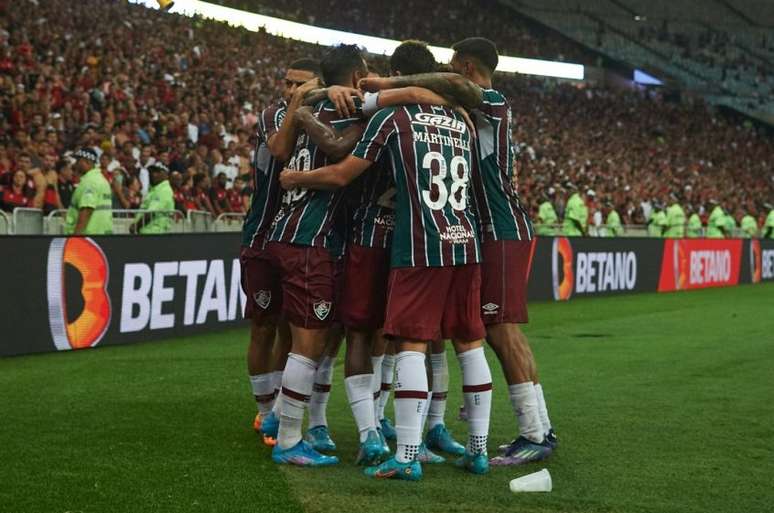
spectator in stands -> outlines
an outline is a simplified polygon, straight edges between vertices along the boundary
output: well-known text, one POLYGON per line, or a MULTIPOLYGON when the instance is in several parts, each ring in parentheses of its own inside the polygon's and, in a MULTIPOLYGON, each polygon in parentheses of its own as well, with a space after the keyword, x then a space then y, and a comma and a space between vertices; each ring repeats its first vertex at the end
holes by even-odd
POLYGON ((2 209, 7 212, 13 212, 14 209, 20 207, 28 207, 30 203, 30 197, 26 190, 27 178, 23 170, 19 169, 13 173, 11 185, 3 188, 0 198, 2 205, 2 209))
POLYGON ((61 206, 61 208, 69 208, 75 187, 73 180, 73 171, 69 159, 63 158, 56 163, 57 181, 57 188, 61 206))

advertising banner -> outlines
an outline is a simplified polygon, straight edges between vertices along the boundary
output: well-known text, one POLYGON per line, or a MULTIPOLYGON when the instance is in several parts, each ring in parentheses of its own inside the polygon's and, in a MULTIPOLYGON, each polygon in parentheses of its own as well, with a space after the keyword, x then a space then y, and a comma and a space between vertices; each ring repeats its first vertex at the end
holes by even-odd
MULTIPOLYGON (((0 356, 97 347, 174 337, 236 326, 242 318, 246 299, 240 285, 239 233, 210 233, 134 237, 118 236, 71 238, 36 236, 0 236, 3 264, 0 268, 0 356)), ((646 292, 663 292, 774 281, 774 240, 743 240, 539 237, 534 248, 528 291, 528 301, 555 300, 646 292)))
POLYGON ((3 291, 0 297, 0 309, 3 313, 1 355, 88 348, 97 346, 128 343, 188 334, 226 326, 242 319, 245 300, 240 284, 240 265, 237 257, 240 240, 238 234, 171 235, 135 237, 54 238, 46 237, 0 237, 0 250, 6 263, 0 269, 3 291))

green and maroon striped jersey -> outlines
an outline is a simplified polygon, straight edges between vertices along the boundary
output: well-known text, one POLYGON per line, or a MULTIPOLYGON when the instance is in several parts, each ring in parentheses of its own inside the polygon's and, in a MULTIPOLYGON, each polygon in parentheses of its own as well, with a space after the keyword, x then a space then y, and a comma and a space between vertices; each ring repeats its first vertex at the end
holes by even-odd
POLYGON ((386 249, 390 247, 395 220, 395 198, 396 190, 392 175, 392 169, 388 156, 385 155, 348 187, 347 194, 352 215, 349 241, 353 244, 368 247, 386 249))
POLYGON ((462 116, 449 108, 424 105, 410 105, 382 109, 371 118, 364 134, 352 154, 356 157, 376 162, 385 154, 390 158, 396 187, 395 222, 391 252, 391 267, 439 267, 478 263, 481 257, 476 230, 476 221, 469 192, 471 170, 471 134, 462 116))
POLYGON ((514 149, 511 136, 512 120, 511 110, 504 96, 498 91, 486 88, 483 92, 483 102, 472 114, 477 134, 474 144, 478 157, 474 164, 477 169, 472 180, 476 211, 480 225, 482 241, 501 240, 530 240, 533 236, 533 228, 527 212, 521 203, 512 181, 514 158, 514 149))
POLYGON ((254 247, 258 244, 262 245, 264 241, 264 235, 270 226, 279 208, 281 193, 278 177, 283 168, 283 163, 272 156, 268 148, 268 139, 278 132, 287 111, 287 106, 285 102, 281 101, 267 108, 262 112, 257 124, 257 137, 258 141, 252 163, 254 187, 250 207, 245 217, 242 230, 242 246, 254 247))
MULTIPOLYGON (((326 191, 300 188, 284 192, 280 210, 275 217, 268 234, 268 240, 307 246, 322 246, 328 248, 335 255, 341 251, 341 245, 346 238, 346 234, 336 232, 335 228, 342 224, 336 222, 337 210, 342 203, 343 191, 326 191)), ((328 158, 305 132, 301 132, 297 141, 294 153, 287 166, 292 170, 307 171, 329 165, 328 158)), ((355 123, 362 122, 362 112, 358 111, 355 117, 340 119, 332 102, 327 99, 315 105, 314 111, 319 120, 337 130, 343 130, 355 123)))

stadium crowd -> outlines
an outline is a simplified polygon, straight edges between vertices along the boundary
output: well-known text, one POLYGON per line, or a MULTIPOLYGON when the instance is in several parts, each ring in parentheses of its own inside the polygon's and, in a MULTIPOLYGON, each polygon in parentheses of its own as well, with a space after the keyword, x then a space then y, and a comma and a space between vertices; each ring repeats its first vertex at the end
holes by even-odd
MULTIPOLYGON (((85 1, 43 0, 36 2, 0 2, 0 202, 6 211, 24 205, 49 211, 67 207, 75 185, 68 155, 78 147, 91 147, 98 153, 103 174, 111 181, 114 209, 138 208, 149 188, 148 167, 157 160, 168 165, 177 209, 244 213, 251 191, 249 171, 257 115, 276 96, 287 61, 304 56, 318 57, 323 48, 201 20, 169 15, 118 1, 85 1)), ((713 202, 720 205, 739 222, 744 214, 752 214, 761 226, 774 196, 774 143, 771 136, 752 126, 708 109, 704 104, 666 102, 657 91, 621 92, 500 74, 495 83, 511 100, 516 128, 513 136, 521 149, 518 178, 521 195, 536 216, 541 202, 551 201, 561 219, 567 199, 577 190, 585 194, 592 223, 614 208, 626 224, 645 224, 653 213, 677 201, 707 221, 713 202)), ((382 6, 361 21, 405 30, 382 35, 401 38, 411 36, 442 43, 472 32, 468 2, 460 0, 444 10, 460 24, 450 23, 446 36, 440 36, 431 16, 414 16, 411 9, 382 6), (384 24, 384 18, 411 18, 384 24)), ((493 38, 502 37, 504 47, 524 55, 558 56, 566 48, 560 40, 536 39, 518 24, 507 34, 495 18, 485 16, 487 4, 474 25, 493 38)), ((305 21, 324 22, 322 3, 304 2, 310 13, 305 21)), ((382 59, 369 63, 382 70, 382 59)), ((328 9, 338 13, 358 10, 328 9)))

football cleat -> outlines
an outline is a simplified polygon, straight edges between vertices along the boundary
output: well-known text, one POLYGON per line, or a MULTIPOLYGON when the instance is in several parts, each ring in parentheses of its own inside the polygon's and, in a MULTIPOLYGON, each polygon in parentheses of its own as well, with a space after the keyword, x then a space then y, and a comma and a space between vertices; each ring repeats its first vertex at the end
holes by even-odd
POLYGON ((456 460, 455 465, 458 467, 463 468, 474 474, 481 475, 489 472, 489 460, 486 453, 471 454, 466 451, 462 457, 456 460))
POLYGON ((391 452, 391 450, 381 429, 377 427, 377 432, 380 438, 380 439, 382 446, 382 450, 384 457, 388 456, 391 452))
POLYGON ((276 439, 278 435, 279 427, 279 417, 272 411, 262 419, 261 426, 261 431, 265 437, 276 439))
POLYGON ((422 468, 420 463, 416 460, 406 463, 400 463, 393 457, 377 466, 368 467, 363 471, 366 476, 378 479, 398 479, 412 481, 419 481, 422 477, 422 468))
POLYGON ((556 449, 558 445, 558 438, 553 428, 551 428, 545 437, 545 441, 549 444, 552 450, 556 449))
POLYGON ((552 452, 550 445, 546 442, 539 444, 520 436, 500 455, 495 457, 490 460, 490 464, 497 466, 516 465, 521 465, 542 460, 548 457, 552 452))
POLYGON ((428 431, 425 437, 425 443, 427 448, 440 451, 457 456, 462 456, 465 452, 465 447, 452 438, 451 434, 443 424, 438 424, 428 431))
POLYGON ((386 440, 395 441, 396 439, 396 432, 394 427, 389 419, 386 417, 380 420, 381 430, 386 440))
POLYGON ((356 461, 356 465, 374 466, 379 464, 384 458, 386 456, 380 435, 375 431, 370 431, 365 441, 361 443, 356 461))
POLYGON ((422 463, 433 464, 440 464, 446 462, 445 458, 430 451, 427 446, 424 442, 420 444, 417 454, 416 460, 422 463))
POLYGON ((339 463, 338 457, 323 455, 316 451, 305 441, 301 440, 295 445, 287 449, 283 449, 277 444, 272 451, 272 460, 278 464, 290 464, 300 466, 315 467, 333 465, 339 463))
POLYGON ((261 431, 262 419, 261 413, 257 413, 254 419, 253 424, 253 429, 258 433, 262 432, 261 431))
POLYGON ((305 438, 306 441, 310 443, 312 447, 317 451, 332 451, 336 450, 336 445, 330 436, 330 434, 327 426, 321 425, 312 428, 307 431, 305 438))

